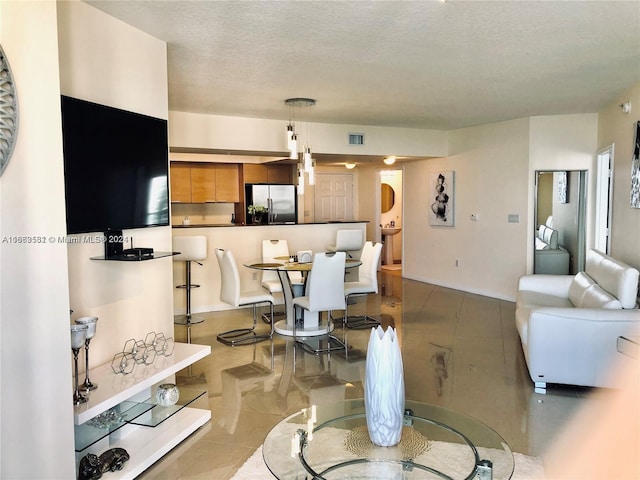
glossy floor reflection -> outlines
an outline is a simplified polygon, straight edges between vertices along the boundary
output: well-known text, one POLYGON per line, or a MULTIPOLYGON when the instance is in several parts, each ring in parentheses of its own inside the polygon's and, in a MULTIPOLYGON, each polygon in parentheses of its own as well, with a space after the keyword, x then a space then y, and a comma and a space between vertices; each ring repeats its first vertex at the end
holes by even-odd
MULTIPOLYGON (((496 430, 514 451, 539 457, 578 409, 591 398, 589 389, 550 386, 547 396, 535 394, 526 367, 515 325, 513 303, 404 279, 396 272, 381 272, 381 293, 349 307, 351 315, 365 310, 380 314, 384 325, 394 324, 400 337, 404 363, 406 398, 439 405, 476 418, 496 430)), ((349 347, 348 358, 337 354, 317 356, 305 353, 283 337, 251 346, 229 347, 215 341, 216 333, 251 323, 251 309, 204 314, 206 321, 192 328, 192 342, 213 346, 212 354, 179 374, 177 380, 178 386, 207 389, 212 421, 186 440, 140 477, 147 479, 229 479, 262 442, 269 430, 283 418, 309 405, 363 396, 364 361, 370 330, 347 330, 346 336, 349 347)), ((186 341, 185 327, 176 326, 176 341, 186 341)), ((339 326, 334 333, 342 337, 343 331, 339 326)))

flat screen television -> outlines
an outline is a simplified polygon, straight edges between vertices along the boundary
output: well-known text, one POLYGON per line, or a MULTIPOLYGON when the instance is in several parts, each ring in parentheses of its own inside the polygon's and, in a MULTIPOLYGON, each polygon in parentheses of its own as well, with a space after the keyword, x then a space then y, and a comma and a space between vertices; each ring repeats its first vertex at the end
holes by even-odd
POLYGON ((169 225, 168 164, 168 137, 166 120, 144 115, 61 95, 67 234, 119 231, 126 229, 169 225))

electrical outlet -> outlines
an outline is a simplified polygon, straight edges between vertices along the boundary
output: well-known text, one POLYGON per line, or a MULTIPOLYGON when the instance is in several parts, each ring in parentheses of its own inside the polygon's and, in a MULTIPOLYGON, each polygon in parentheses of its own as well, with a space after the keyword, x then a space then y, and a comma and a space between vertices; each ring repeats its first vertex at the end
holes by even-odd
POLYGON ((455 261, 455 266, 458 267, 459 267, 459 261, 457 258, 455 261))
POLYGON ((252 280, 256 281, 257 279, 257 272, 253 272, 252 275, 252 280))

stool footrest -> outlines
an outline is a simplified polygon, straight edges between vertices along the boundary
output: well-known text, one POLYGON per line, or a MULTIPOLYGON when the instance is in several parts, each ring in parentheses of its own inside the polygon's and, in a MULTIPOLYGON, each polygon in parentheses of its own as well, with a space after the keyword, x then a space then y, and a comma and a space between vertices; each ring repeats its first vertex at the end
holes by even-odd
POLYGON ((175 287, 179 289, 194 288, 198 288, 201 286, 198 284, 193 284, 189 285, 183 284, 184 285, 179 285, 175 287))
POLYGON ((187 315, 176 315, 178 316, 174 316, 174 324, 179 325, 190 325, 202 323, 204 322, 204 318, 187 315))

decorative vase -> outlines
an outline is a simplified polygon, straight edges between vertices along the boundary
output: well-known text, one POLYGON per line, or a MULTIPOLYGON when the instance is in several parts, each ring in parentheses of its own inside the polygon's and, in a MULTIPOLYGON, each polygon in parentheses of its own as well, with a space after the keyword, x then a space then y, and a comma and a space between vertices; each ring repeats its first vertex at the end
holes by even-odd
POLYGON ((379 326, 371 331, 366 360, 365 389, 364 394, 366 419, 370 440, 376 445, 386 447, 396 445, 400 440, 403 426, 405 398, 402 358, 395 329, 389 326, 386 332, 379 326))
POLYGON ((263 217, 263 213, 261 212, 257 213, 254 213, 253 216, 253 224, 261 224, 262 222, 263 217))
POLYGON ((168 383, 159 385, 156 394, 156 401, 159 406, 168 407, 176 404, 179 398, 179 390, 176 384, 168 383))

